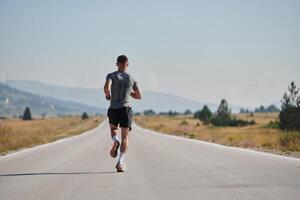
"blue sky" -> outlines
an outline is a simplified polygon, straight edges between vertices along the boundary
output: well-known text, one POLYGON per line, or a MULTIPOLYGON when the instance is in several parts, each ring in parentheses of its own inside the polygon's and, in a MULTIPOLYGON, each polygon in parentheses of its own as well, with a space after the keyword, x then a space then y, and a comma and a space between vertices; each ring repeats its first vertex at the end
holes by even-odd
POLYGON ((221 98, 226 98, 230 104, 246 106, 255 106, 279 101, 288 84, 293 80, 300 86, 300 1, 266 1, 242 1, 182 1, 77 1, 31 1, 1 0, 0 5, 0 79, 4 80, 7 72, 11 79, 22 79, 35 80, 58 85, 86 87, 102 87, 107 72, 115 70, 115 61, 117 56, 121 54, 127 54, 130 60, 129 72, 136 77, 142 90, 148 90, 173 93, 203 102, 219 102, 221 98))

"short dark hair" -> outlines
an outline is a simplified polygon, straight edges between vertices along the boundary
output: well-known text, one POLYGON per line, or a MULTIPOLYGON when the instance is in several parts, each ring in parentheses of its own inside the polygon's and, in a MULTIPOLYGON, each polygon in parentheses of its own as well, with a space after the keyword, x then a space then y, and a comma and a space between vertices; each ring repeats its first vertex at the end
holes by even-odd
POLYGON ((124 63, 128 61, 128 59, 126 55, 120 55, 119 57, 118 55, 117 62, 120 63, 124 63))

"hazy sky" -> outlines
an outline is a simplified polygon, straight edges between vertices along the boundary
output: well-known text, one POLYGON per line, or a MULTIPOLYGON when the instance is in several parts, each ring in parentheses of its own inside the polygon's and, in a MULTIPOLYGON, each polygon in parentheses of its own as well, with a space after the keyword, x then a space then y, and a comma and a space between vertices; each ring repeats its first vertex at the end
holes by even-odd
POLYGON ((115 64, 116 57, 120 54, 127 54, 130 62, 128 70, 138 81, 141 89, 173 93, 203 102, 219 102, 221 98, 226 98, 230 104, 246 106, 256 106, 260 104, 269 104, 275 101, 279 101, 288 84, 293 80, 300 86, 300 1, 277 0, 221 1, 208 0, 156 1, 98 1, 52 0, 46 1, 0 0, 0 79, 4 81, 7 71, 10 79, 22 79, 35 80, 58 85, 88 87, 102 87, 107 73, 116 69, 115 64))

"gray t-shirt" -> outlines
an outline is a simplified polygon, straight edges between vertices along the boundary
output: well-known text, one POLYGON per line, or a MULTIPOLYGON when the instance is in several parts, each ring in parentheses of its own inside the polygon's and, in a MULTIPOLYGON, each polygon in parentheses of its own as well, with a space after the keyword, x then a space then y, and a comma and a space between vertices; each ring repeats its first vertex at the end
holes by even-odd
POLYGON ((111 99, 109 108, 119 108, 127 106, 130 106, 130 94, 134 87, 137 87, 137 82, 128 72, 114 71, 114 72, 107 74, 106 79, 107 80, 111 79, 112 82, 111 87, 111 99))

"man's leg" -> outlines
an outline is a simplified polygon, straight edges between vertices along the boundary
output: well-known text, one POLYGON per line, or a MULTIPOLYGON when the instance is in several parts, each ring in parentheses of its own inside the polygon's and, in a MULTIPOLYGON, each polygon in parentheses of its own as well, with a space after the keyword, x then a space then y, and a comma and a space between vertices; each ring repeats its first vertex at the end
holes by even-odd
POLYGON ((123 164, 125 157, 125 153, 127 152, 129 139, 128 132, 129 132, 129 128, 127 128, 121 127, 121 136, 122 140, 121 143, 120 154, 119 158, 118 163, 123 164))
POLYGON ((118 140, 117 137, 117 127, 115 125, 111 124, 109 124, 111 133, 111 137, 115 143, 116 140, 118 140))
POLYGON ((122 137, 121 147, 120 151, 124 153, 126 153, 128 148, 128 141, 129 137, 128 136, 129 128, 121 128, 121 139, 122 137))
POLYGON ((117 131, 117 127, 115 125, 111 124, 110 125, 111 137, 113 141, 113 145, 111 151, 110 150, 110 155, 115 158, 116 157, 118 152, 117 151, 120 144, 118 138, 117 131))
POLYGON ((124 107, 121 112, 120 119, 121 135, 122 141, 121 143, 120 154, 117 165, 116 166, 118 172, 124 172, 125 168, 126 168, 124 164, 125 154, 126 153, 128 148, 129 138, 128 133, 131 126, 132 120, 132 115, 131 108, 129 107, 124 107))

